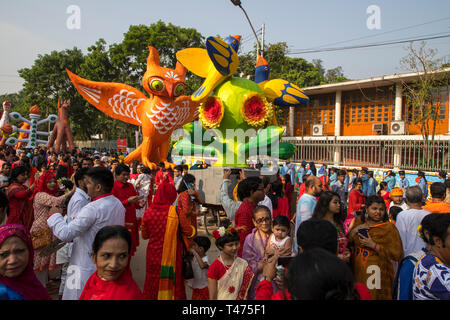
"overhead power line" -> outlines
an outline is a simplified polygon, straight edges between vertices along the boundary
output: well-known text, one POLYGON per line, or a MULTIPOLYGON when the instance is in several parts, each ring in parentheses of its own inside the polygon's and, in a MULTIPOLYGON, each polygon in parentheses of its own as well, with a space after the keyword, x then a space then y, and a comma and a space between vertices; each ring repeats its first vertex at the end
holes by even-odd
POLYGON ((376 37, 387 34, 405 30, 429 24, 450 19, 450 17, 444 17, 446 18, 442 18, 415 25, 413 25, 396 29, 371 35, 356 38, 332 43, 330 43, 318 46, 311 48, 309 48, 310 50, 317 49, 321 48, 325 46, 329 46, 359 40, 376 37))
POLYGON ((383 46, 397 44, 419 41, 430 40, 450 37, 450 33, 445 35, 438 35, 419 38, 399 40, 388 41, 376 43, 360 45, 347 46, 343 47, 326 48, 320 49, 307 49, 295 51, 288 51, 288 54, 294 54, 292 55, 298 54, 313 53, 322 52, 337 51, 353 49, 373 47, 383 46))

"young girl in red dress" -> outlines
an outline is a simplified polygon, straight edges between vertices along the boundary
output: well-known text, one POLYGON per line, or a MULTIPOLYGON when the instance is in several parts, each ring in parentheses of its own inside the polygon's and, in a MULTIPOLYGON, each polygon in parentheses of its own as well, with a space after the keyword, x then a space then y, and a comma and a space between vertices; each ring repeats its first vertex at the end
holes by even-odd
POLYGON ((246 260, 237 256, 238 249, 240 245, 240 239, 236 230, 230 226, 227 227, 223 226, 213 232, 213 236, 216 240, 216 245, 221 252, 219 256, 211 265, 208 271, 208 283, 210 300, 245 300, 254 275, 246 260))

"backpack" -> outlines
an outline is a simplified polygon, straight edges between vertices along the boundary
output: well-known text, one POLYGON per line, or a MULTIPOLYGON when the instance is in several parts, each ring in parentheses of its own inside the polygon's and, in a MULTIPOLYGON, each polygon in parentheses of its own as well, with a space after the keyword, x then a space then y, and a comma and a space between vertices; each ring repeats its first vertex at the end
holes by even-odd
MULTIPOLYGON (((399 283, 400 273, 401 269, 405 262, 409 261, 416 265, 416 264, 424 253, 424 252, 425 251, 422 250, 415 252, 403 258, 400 262, 397 269, 396 275, 394 279, 393 288, 393 300, 399 300, 399 283)), ((413 274, 411 274, 411 277, 413 277, 413 274)), ((412 281, 411 279, 411 283, 412 285, 412 281)))

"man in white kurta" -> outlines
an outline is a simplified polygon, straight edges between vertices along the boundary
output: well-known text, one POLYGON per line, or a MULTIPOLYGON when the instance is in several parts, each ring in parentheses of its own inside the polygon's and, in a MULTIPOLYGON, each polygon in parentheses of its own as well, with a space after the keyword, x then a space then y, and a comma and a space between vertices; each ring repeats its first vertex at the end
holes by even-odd
MULTIPOLYGON (((94 168, 88 171, 88 194, 92 197, 92 201, 84 207, 73 220, 66 222, 60 213, 54 213, 47 219, 47 223, 52 230, 54 235, 59 239, 66 242, 73 241, 72 253, 68 269, 66 282, 62 299, 65 300, 78 300, 89 277, 97 270, 92 260, 92 244, 97 233, 102 227, 110 225, 125 225, 125 209, 120 200, 108 192, 112 189, 113 180, 112 173, 106 169, 99 167, 99 169, 94 168), (108 171, 109 179, 108 185, 108 190, 105 191, 105 187, 90 179, 91 170, 98 171, 108 171)), ((51 213, 52 211, 56 208, 52 208, 51 213)))
MULTIPOLYGON (((81 168, 75 173, 74 177, 75 183, 77 187, 75 192, 70 199, 67 208, 67 214, 65 218, 67 224, 77 216, 81 209, 91 202, 91 199, 87 193, 87 188, 84 179, 88 170, 87 168, 81 168)), ((70 257, 72 252, 73 242, 69 242, 62 248, 58 250, 56 259, 58 264, 62 264, 61 283, 59 292, 62 297, 65 286, 67 271, 68 265, 69 267, 70 257)))

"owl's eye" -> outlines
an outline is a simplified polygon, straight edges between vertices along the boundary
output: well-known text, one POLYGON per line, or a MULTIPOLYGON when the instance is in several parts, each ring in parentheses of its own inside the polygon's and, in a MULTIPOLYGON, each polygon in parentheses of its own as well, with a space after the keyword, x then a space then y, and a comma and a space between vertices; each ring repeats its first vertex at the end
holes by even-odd
POLYGON ((176 85, 174 91, 174 95, 177 96, 178 96, 184 93, 185 89, 185 84, 181 83, 180 83, 176 85))
POLYGON ((165 86, 163 82, 161 80, 157 79, 154 79, 150 81, 150 88, 155 91, 161 91, 163 90, 165 86))

